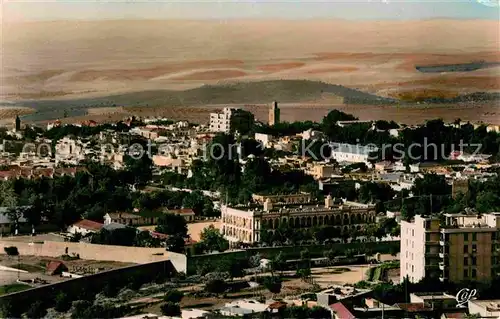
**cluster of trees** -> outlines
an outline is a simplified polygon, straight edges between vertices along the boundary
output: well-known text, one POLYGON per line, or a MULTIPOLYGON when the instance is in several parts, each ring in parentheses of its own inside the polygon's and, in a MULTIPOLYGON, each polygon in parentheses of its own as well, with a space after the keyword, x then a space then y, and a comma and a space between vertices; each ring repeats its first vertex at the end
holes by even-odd
POLYGON ((47 309, 52 307, 59 312, 67 312, 71 310, 71 318, 77 319, 82 318, 119 318, 131 312, 130 306, 117 306, 114 304, 104 304, 94 302, 97 294, 102 293, 105 297, 112 298, 116 297, 121 289, 125 288, 137 291, 145 284, 153 281, 159 284, 164 283, 167 279, 168 274, 164 273, 155 274, 138 272, 121 278, 104 279, 100 282, 91 281, 85 282, 78 288, 69 288, 54 295, 48 294, 39 297, 36 301, 31 303, 30 307, 26 307, 27 302, 12 300, 0 304, 0 317, 5 318, 22 318, 23 313, 29 318, 43 318, 47 313, 47 309))
POLYGON ((443 212, 450 213, 458 213, 469 207, 475 208, 478 212, 483 213, 491 212, 500 210, 500 197, 497 192, 500 186, 500 176, 498 175, 491 178, 486 181, 470 181, 467 194, 460 194, 454 198, 451 195, 451 187, 447 182, 444 175, 427 174, 422 178, 417 179, 411 191, 415 195, 409 198, 405 196, 407 194, 400 194, 402 199, 396 199, 386 205, 389 207, 400 207, 403 218, 409 220, 416 214, 427 215, 443 212))
POLYGON ((375 122, 376 130, 372 130, 371 124, 365 123, 358 123, 343 127, 338 125, 337 121, 356 120, 354 116, 336 110, 332 110, 323 120, 321 124, 323 130, 329 141, 354 144, 374 144, 382 148, 376 160, 393 160, 395 155, 402 155, 404 163, 408 163, 432 161, 447 161, 452 150, 460 150, 470 153, 476 152, 476 147, 479 146, 479 152, 493 155, 495 160, 500 158, 500 134, 492 131, 488 132, 486 126, 480 126, 476 130, 472 124, 460 125, 460 119, 455 120, 455 125, 446 125, 442 119, 428 120, 425 125, 415 128, 404 128, 398 137, 394 137, 389 134, 389 130, 398 126, 395 122, 379 121, 375 122), (410 148, 411 144, 420 146, 414 147, 410 148), (400 150, 402 154, 398 154, 395 152, 400 150), (397 144, 402 144, 398 148, 397 144))
POLYGON ((181 309, 179 304, 184 296, 184 293, 180 291, 173 289, 166 291, 163 298, 164 302, 165 303, 161 305, 161 310, 163 315, 166 316, 170 316, 174 317, 182 315, 181 314, 181 309))
POLYGON ((168 235, 166 242, 167 250, 180 253, 184 253, 185 241, 188 237, 188 230, 187 225, 185 220, 182 216, 173 214, 164 214, 159 218, 158 223, 155 230, 160 233, 168 235))
POLYGON ((85 171, 77 172, 75 177, 65 175, 52 178, 26 179, 20 179, 0 182, 0 206, 10 208, 9 216, 14 223, 22 216, 26 218, 29 224, 38 225, 43 221, 55 225, 61 229, 77 221, 83 217, 89 219, 101 222, 106 213, 131 211, 134 207, 144 211, 155 210, 161 207, 171 208, 192 207, 196 214, 211 216, 215 215, 212 201, 199 192, 190 193, 186 192, 163 191, 147 193, 132 192, 130 185, 140 181, 145 182, 151 178, 151 164, 146 155, 144 160, 130 160, 125 170, 115 170, 108 166, 96 163, 88 163, 85 171))
POLYGON ((436 278, 426 278, 417 283, 411 283, 407 278, 398 284, 388 283, 382 283, 373 287, 374 298, 386 304, 404 303, 410 300, 409 293, 424 292, 428 293, 433 292, 447 292, 453 295, 463 288, 477 289, 477 293, 476 297, 480 299, 496 299, 500 298, 500 292, 497 287, 500 283, 500 278, 495 278, 488 282, 466 281, 459 283, 442 282, 436 278))
POLYGON ((229 249, 229 242, 224 237, 221 233, 219 229, 216 228, 212 225, 203 229, 200 235, 200 241, 194 245, 194 252, 198 254, 208 252, 214 252, 212 251, 222 252, 229 249))
MULTIPOLYGON (((251 199, 252 193, 271 193, 275 194, 280 193, 284 194, 291 193, 295 193, 301 191, 317 191, 317 184, 311 176, 305 174, 301 171, 287 171, 273 170, 267 160, 261 157, 249 159, 242 173, 242 168, 237 155, 236 146, 236 142, 233 136, 221 134, 216 136, 208 147, 213 152, 208 152, 209 155, 206 161, 199 160, 192 162, 192 176, 186 180, 183 186, 195 189, 216 190, 221 192, 225 200, 226 195, 230 203, 248 203, 251 199), (212 145, 221 145, 213 148, 212 145)), ((182 179, 180 177, 176 177, 178 181, 182 179)))

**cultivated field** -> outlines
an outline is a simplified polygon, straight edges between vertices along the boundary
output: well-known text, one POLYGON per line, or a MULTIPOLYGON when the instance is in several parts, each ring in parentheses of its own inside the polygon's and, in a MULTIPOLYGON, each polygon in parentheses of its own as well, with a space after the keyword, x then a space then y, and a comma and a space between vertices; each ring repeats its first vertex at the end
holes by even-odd
MULTIPOLYGON (((500 62, 499 47, 500 32, 496 21, 469 20, 381 21, 348 21, 326 20, 282 21, 259 20, 203 21, 78 21, 38 22, 19 24, 3 24, 0 98, 11 101, 25 100, 21 105, 42 109, 34 100, 51 100, 43 109, 63 108, 56 101, 66 101, 65 107, 70 108, 75 100, 129 93, 138 97, 128 97, 129 103, 115 103, 119 106, 134 106, 134 108, 102 111, 91 111, 89 115, 75 114, 85 119, 113 120, 135 112, 145 115, 153 113, 172 113, 174 117, 200 117, 201 110, 185 110, 193 105, 202 106, 210 104, 241 103, 241 99, 235 99, 226 91, 212 88, 194 92, 202 97, 194 102, 187 93, 176 96, 160 90, 184 91, 205 86, 269 80, 290 80, 305 79, 340 85, 380 96, 411 99, 416 97, 435 96, 453 97, 465 93, 500 90, 499 67, 489 67, 467 72, 423 73, 416 70, 415 66, 466 63, 479 61, 500 62), (152 105, 158 108, 153 111, 146 110, 152 105)), ((498 121, 498 104, 492 103, 474 111, 470 106, 449 113, 446 106, 410 109, 389 108, 371 105, 362 111, 356 106, 348 106, 347 110, 365 117, 401 120, 405 122, 420 122, 422 118, 449 116, 472 120, 489 119, 488 123, 498 121)), ((323 115, 322 104, 331 102, 326 98, 316 95, 310 99, 306 91, 291 95, 276 85, 262 96, 257 92, 252 92, 252 98, 245 98, 243 103, 265 103, 275 99, 288 103, 309 102, 316 107, 311 110, 293 110, 294 115, 285 110, 284 119, 316 119, 323 115)), ((106 103, 88 101, 85 108, 111 106, 106 103)), ((51 111, 49 118, 59 116, 51 111)))

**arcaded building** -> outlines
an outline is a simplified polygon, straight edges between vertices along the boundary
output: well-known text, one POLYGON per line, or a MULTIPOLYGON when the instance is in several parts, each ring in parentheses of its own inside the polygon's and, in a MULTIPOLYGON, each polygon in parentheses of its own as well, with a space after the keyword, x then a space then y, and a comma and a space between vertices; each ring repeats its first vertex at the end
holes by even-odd
POLYGON ((278 228, 280 224, 284 223, 294 228, 306 228, 318 226, 332 226, 337 227, 341 230, 359 230, 366 224, 375 223, 376 213, 374 205, 363 204, 345 201, 338 203, 328 195, 324 205, 288 205, 280 203, 272 203, 270 199, 266 199, 263 205, 259 205, 248 207, 229 207, 224 205, 221 207, 222 221, 222 231, 225 237, 232 243, 240 242, 252 244, 260 241, 260 233, 263 228, 272 230, 278 228))

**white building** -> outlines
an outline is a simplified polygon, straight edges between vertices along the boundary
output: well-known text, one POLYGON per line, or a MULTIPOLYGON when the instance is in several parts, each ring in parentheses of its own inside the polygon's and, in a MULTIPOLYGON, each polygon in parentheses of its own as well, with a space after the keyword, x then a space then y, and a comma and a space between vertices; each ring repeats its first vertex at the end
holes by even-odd
POLYGON ((469 300, 468 305, 469 313, 472 315, 479 315, 479 318, 500 318, 500 300, 469 300))
POLYGON ((100 231, 104 225, 100 223, 93 221, 85 219, 83 219, 71 225, 67 228, 67 232, 74 235, 74 234, 79 233, 84 236, 90 233, 92 233, 100 231))
POLYGON ((235 109, 231 108, 224 108, 222 112, 220 113, 211 113, 210 116, 210 123, 209 130, 212 132, 216 132, 229 133, 230 131, 231 123, 231 119, 234 113, 235 109))
POLYGON ((315 130, 311 129, 308 129, 300 134, 303 140, 317 140, 323 138, 324 134, 320 131, 315 130))
POLYGON ((64 139, 59 140, 55 147, 55 161, 57 166, 60 163, 65 163, 77 165, 80 161, 85 159, 82 143, 78 140, 76 140, 66 137, 62 138, 64 139))
POLYGON ((242 316, 265 312, 268 306, 266 304, 258 302, 257 300, 250 299, 248 300, 238 300, 230 303, 226 303, 224 307, 219 310, 222 316, 242 316))
POLYGON ((368 165, 370 159, 375 159, 376 152, 379 150, 375 147, 364 146, 360 145, 348 144, 332 143, 331 146, 332 151, 331 154, 331 158, 335 159, 339 163, 343 162, 352 163, 365 163, 368 165))
POLYGON ((276 230, 281 223, 294 228, 307 228, 330 225, 340 230, 359 230, 367 224, 374 223, 376 214, 375 205, 362 204, 345 201, 340 203, 328 195, 325 199, 325 205, 306 204, 300 195, 272 195, 272 198, 264 198, 262 206, 238 207, 233 208, 226 205, 221 205, 222 233, 231 244, 240 242, 245 243, 261 242, 261 229, 276 230))
POLYGON ((255 133, 255 137, 254 135, 255 140, 261 143, 264 147, 268 147, 270 143, 271 143, 273 139, 272 135, 260 133, 255 133))

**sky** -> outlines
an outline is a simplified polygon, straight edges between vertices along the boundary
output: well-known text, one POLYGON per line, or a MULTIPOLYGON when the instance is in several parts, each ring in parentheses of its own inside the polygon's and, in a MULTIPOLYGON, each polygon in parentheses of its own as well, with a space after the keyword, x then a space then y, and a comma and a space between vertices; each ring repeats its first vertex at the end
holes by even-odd
POLYGON ((1 0, 1 21, 10 22, 48 20, 94 20, 127 19, 279 19, 337 19, 360 20, 390 20, 394 19, 411 20, 439 18, 462 19, 479 19, 498 20, 500 16, 498 4, 499 0, 443 0, 439 1, 423 0, 320 0, 313 1, 307 0, 253 0, 222 0, 216 1, 200 0, 196 1, 184 0, 155 1, 147 0, 140 1, 134 0, 111 1, 41 0, 1 0))

